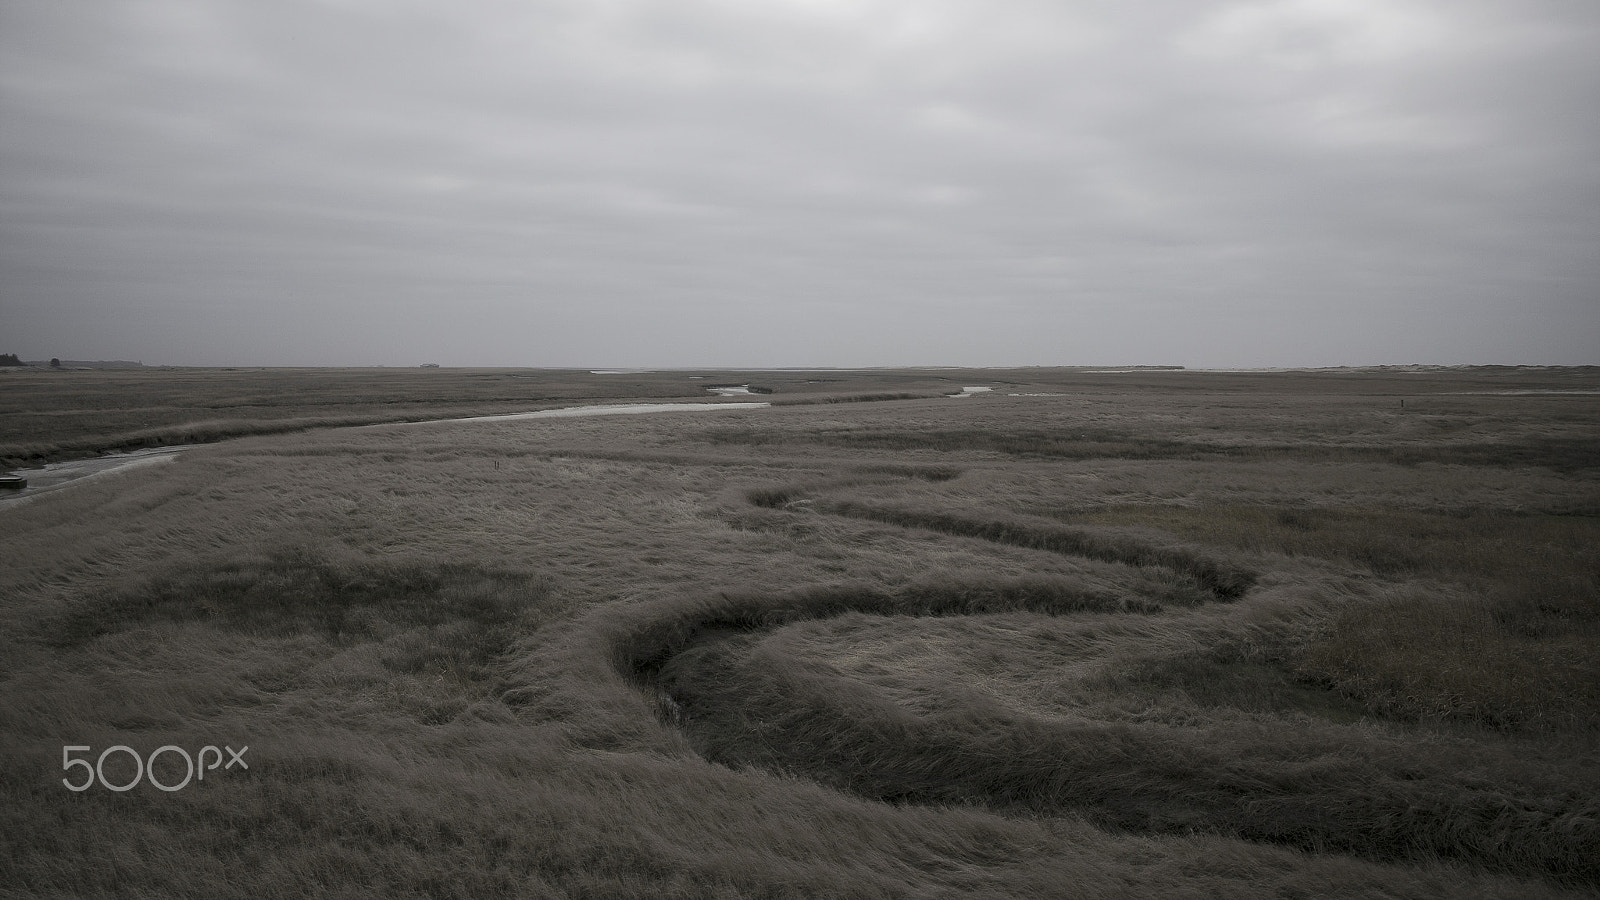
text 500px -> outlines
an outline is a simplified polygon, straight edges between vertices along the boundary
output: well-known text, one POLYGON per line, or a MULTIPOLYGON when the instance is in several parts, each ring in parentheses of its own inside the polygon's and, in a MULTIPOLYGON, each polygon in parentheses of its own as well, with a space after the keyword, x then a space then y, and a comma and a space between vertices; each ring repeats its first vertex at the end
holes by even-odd
POLYGON ((203 781, 206 773, 220 767, 226 770, 238 766, 242 769, 250 768, 244 758, 249 746, 236 750, 225 746, 229 758, 223 763, 223 751, 212 745, 203 746, 194 757, 177 745, 168 745, 155 749, 145 759, 129 746, 117 745, 104 749, 94 764, 83 758, 74 758, 73 753, 91 753, 91 746, 63 746, 63 770, 70 772, 77 766, 85 770, 81 783, 74 783, 71 778, 62 778, 63 784, 72 791, 85 791, 97 781, 108 790, 120 792, 130 790, 144 778, 158 789, 169 792, 180 790, 194 780, 203 781), (183 761, 184 775, 181 781, 164 783, 156 777, 155 760, 165 754, 174 755, 183 761), (132 778, 116 784, 106 776, 107 758, 120 753, 132 758, 134 768, 132 778))

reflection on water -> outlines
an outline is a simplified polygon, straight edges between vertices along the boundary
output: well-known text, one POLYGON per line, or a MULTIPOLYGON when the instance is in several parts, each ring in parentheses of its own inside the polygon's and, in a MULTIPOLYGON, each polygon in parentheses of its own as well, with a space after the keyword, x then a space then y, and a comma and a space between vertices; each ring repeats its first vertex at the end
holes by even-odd
POLYGON ((54 490, 74 482, 136 467, 169 461, 188 447, 161 447, 80 460, 74 460, 49 464, 42 467, 15 470, 29 480, 27 486, 20 490, 8 491, 0 497, 0 507, 11 505, 21 500, 54 490))
MULTIPOLYGON (((432 424, 442 422, 479 422, 550 418, 560 418, 668 412, 702 412, 759 408, 771 406, 766 402, 735 402, 731 403, 677 403, 621 404, 563 408, 530 412, 439 420, 417 423, 399 423, 404 424, 432 424)), ((390 426, 368 426, 370 427, 394 427, 390 426)))

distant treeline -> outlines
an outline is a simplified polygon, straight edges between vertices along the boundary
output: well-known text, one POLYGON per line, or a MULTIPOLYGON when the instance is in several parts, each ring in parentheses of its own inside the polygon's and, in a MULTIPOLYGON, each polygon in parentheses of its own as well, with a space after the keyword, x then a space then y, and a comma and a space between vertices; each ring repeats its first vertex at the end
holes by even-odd
POLYGON ((139 361, 113 360, 96 360, 92 361, 51 359, 45 360, 23 361, 15 354, 0 354, 0 367, 48 367, 69 368, 114 369, 141 368, 144 364, 139 361))

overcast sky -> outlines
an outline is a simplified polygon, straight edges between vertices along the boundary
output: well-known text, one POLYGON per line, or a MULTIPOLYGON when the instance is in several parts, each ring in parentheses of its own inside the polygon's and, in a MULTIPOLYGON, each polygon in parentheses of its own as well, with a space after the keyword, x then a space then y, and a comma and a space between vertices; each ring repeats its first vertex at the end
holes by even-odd
POLYGON ((1172 364, 1215 367, 1440 363, 1600 364, 1600 1, 1586 0, 437 0, 0 0, 0 353, 182 365, 794 366, 1172 364))

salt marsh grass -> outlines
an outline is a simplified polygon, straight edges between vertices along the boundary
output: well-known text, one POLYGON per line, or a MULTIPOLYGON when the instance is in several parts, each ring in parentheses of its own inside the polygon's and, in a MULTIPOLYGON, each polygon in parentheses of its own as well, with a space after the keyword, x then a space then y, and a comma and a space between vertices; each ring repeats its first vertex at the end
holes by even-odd
MULTIPOLYGON (((126 896, 935 897, 1159 896, 1546 897, 1592 895, 1600 886, 1599 699, 1594 695, 1600 477, 1582 444, 1600 442, 1596 397, 1459 392, 1595 386, 1583 371, 1233 373, 911 372, 749 374, 781 399, 929 394, 723 412, 714 420, 638 417, 330 428, 239 438, 0 510, 8 566, 0 576, 0 816, 10 889, 26 895, 126 896), (190 747, 250 744, 251 765, 182 789, 72 792, 61 785, 62 746, 190 747), (945 387, 987 383, 993 394, 945 401, 945 387)), ((330 373, 329 410, 506 412, 579 401, 704 395, 685 373, 547 378, 431 371, 330 373)), ((284 373, 139 373, 176 428, 209 402, 225 420, 278 421, 284 373)), ((127 432, 107 393, 84 392, 55 432, 40 408, 16 443, 97 448, 127 432)))

